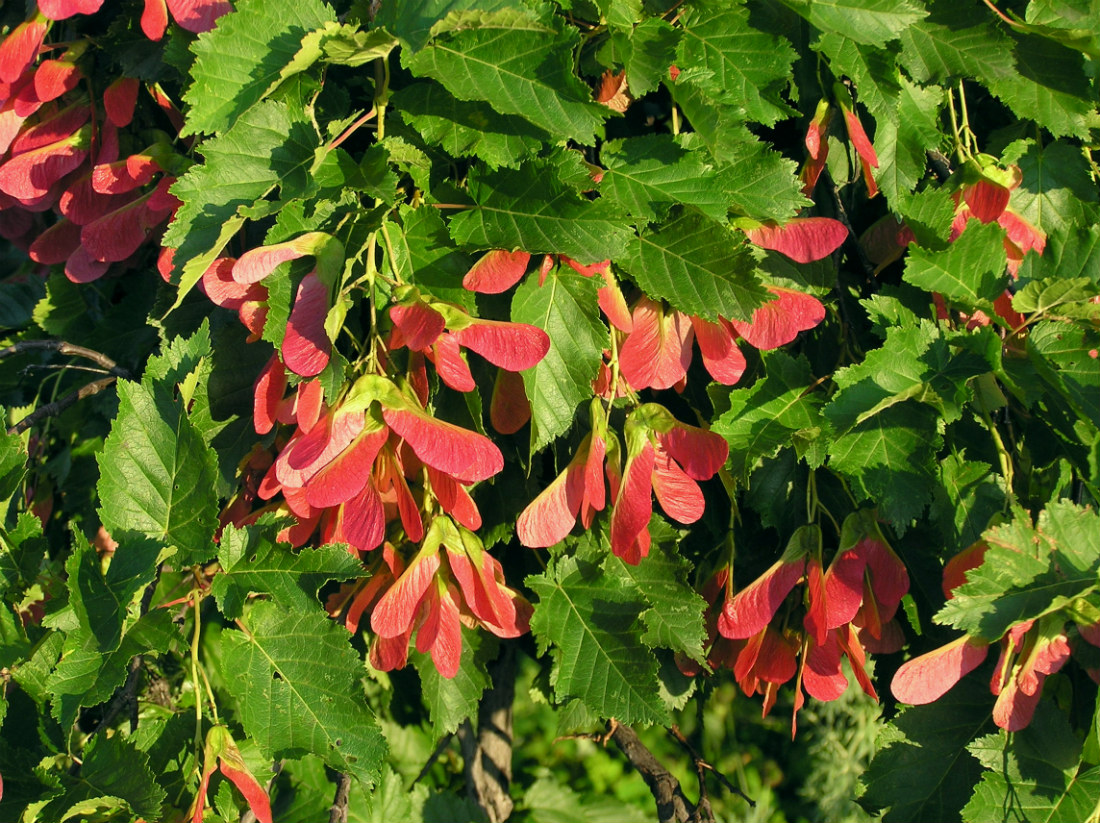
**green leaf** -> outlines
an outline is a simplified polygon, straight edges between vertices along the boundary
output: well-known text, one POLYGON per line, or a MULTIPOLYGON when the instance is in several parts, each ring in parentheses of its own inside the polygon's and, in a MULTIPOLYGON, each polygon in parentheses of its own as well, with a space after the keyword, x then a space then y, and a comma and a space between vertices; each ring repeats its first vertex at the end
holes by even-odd
POLYGON ((1017 162, 1022 172, 1022 183, 1013 191, 1010 206, 1027 220, 1049 235, 1068 231, 1094 221, 1100 196, 1095 186, 1088 184, 1089 174, 1088 165, 1077 146, 1064 140, 1059 140, 1042 147, 1032 142, 1017 162))
POLYGON ((584 265, 619 256, 631 233, 606 201, 585 199, 573 189, 562 184, 556 173, 545 163, 526 163, 518 170, 503 169, 496 172, 471 175, 470 191, 477 205, 459 212, 450 220, 450 230, 455 242, 468 247, 486 249, 520 249, 533 254, 544 253, 564 254, 584 265))
POLYGON ((1027 347, 1037 369, 1050 385, 1069 402, 1078 414, 1100 427, 1100 359, 1095 354, 1100 346, 1100 332, 1062 321, 1050 321, 1038 324, 1028 337, 1027 347))
POLYGON ((862 44, 882 47, 889 41, 897 39, 906 29, 924 18, 927 13, 920 5, 912 0, 784 0, 785 4, 794 10, 814 26, 824 32, 840 33, 862 44))
POLYGON ((1040 617, 1063 608, 1075 598, 1095 589, 1100 561, 1100 518, 1095 511, 1077 507, 1066 501, 1054 501, 1040 513, 1037 526, 1032 526, 1029 515, 1021 511, 1014 520, 991 529, 983 535, 990 546, 980 567, 967 572, 967 583, 955 589, 954 595, 936 615, 935 621, 992 641, 998 639, 1015 623, 1040 617))
POLYGON ((26 473, 26 467, 28 456, 22 438, 16 434, 9 434, 5 429, 0 431, 0 504, 4 504, 13 496, 20 485, 26 473))
POLYGON ((640 640, 651 648, 663 648, 682 653, 700 662, 705 660, 703 645, 707 637, 703 619, 707 604, 689 584, 688 579, 692 569, 691 564, 678 554, 676 543, 677 535, 664 521, 654 518, 650 528, 654 549, 646 559, 637 566, 627 564, 608 551, 602 568, 609 577, 619 580, 624 589, 633 590, 649 606, 640 614, 646 629, 640 640))
POLYGON ((675 309, 713 321, 719 316, 729 319, 750 320, 755 310, 769 299, 769 294, 757 277, 754 259, 745 242, 729 229, 695 212, 687 211, 654 231, 643 229, 629 244, 619 262, 648 296, 667 300, 675 309))
POLYGON ((834 75, 848 77, 857 91, 859 100, 875 117, 879 131, 875 137, 880 139, 885 120, 895 124, 904 119, 897 109, 902 81, 897 68, 897 54, 888 50, 863 44, 844 33, 827 32, 820 35, 812 45, 814 50, 826 56, 834 75))
POLYGON ((247 733, 272 757, 297 757, 308 752, 319 756, 332 768, 352 775, 367 787, 378 781, 386 744, 363 697, 360 679, 363 663, 350 645, 350 638, 346 630, 325 618, 319 610, 289 613, 273 602, 259 602, 243 617, 245 631, 222 634, 227 687, 241 706, 241 720, 247 733))
POLYGON ((624 723, 669 723, 668 712, 658 693, 657 661, 640 639, 639 615, 647 605, 632 587, 628 588, 591 563, 564 556, 552 565, 545 574, 528 577, 526 582, 539 598, 530 624, 542 653, 551 648, 554 663, 550 681, 560 702, 575 696, 601 718, 613 717, 624 723))
POLYGON ((173 399, 168 388, 160 386, 148 387, 120 379, 116 384, 119 397, 119 413, 97 459, 101 472, 97 488, 101 504, 100 517, 110 532, 136 531, 177 549, 178 563, 188 564, 208 559, 213 553, 212 537, 217 523, 216 466, 214 455, 191 425, 183 403, 173 399))
POLYGON ((291 612, 304 612, 318 607, 317 592, 328 580, 346 580, 359 576, 362 571, 362 563, 342 546, 328 545, 318 548, 305 548, 295 554, 287 544, 272 541, 270 523, 238 529, 229 524, 222 533, 218 554, 221 570, 211 583, 211 592, 217 600, 219 608, 228 620, 233 620, 241 616, 244 603, 250 593, 268 594, 277 603, 291 612))
POLYGON ((37 305, 43 298, 44 291, 43 282, 37 278, 30 278, 21 282, 6 280, 0 284, 0 329, 20 329, 26 327, 33 319, 38 324, 37 305))
POLYGON ((946 189, 937 187, 910 194, 904 189, 898 191, 896 200, 891 203, 912 230, 918 244, 931 250, 941 250, 947 248, 955 210, 955 205, 946 189))
POLYGON ((935 500, 931 510, 931 516, 944 540, 944 557, 956 553, 978 541, 993 516, 1003 511, 1005 497, 1004 482, 986 462, 966 460, 961 454, 946 456, 939 464, 939 483, 935 491, 935 500))
POLYGON ((858 424, 833 441, 829 467, 849 477, 864 498, 876 502, 881 515, 901 528, 920 515, 932 496, 935 475, 936 455, 943 441, 937 430, 938 417, 931 409, 912 403, 902 403, 888 407, 858 424))
MULTIPOLYGON (((333 9, 319 0, 237 0, 234 12, 220 18, 215 28, 200 35, 191 48, 196 57, 191 70, 192 83, 183 97, 188 106, 187 119, 181 134, 222 134, 246 111, 273 91, 284 78, 282 73, 302 47, 304 36, 335 19, 333 9)), ((321 57, 318 48, 313 59, 321 57)))
POLYGON ((1021 281, 1040 280, 1045 278, 1074 279, 1082 277, 1100 285, 1100 226, 1079 226, 1074 226, 1067 232, 1061 232, 1050 238, 1042 255, 1032 254, 1025 256, 1018 273, 1021 281))
POLYGON ((592 101, 591 90, 573 72, 573 52, 578 40, 577 29, 556 27, 535 14, 514 9, 498 12, 470 13, 457 22, 433 29, 434 35, 426 47, 412 55, 402 51, 403 62, 416 76, 436 79, 458 100, 480 100, 488 102, 498 113, 521 116, 556 138, 573 140, 590 146, 600 134, 609 110, 592 101))
POLYGON ((531 324, 545 331, 550 339, 550 350, 540 363, 522 373, 526 392, 532 408, 531 454, 570 429, 577 406, 592 396, 592 382, 597 376, 604 349, 610 345, 608 328, 600 318, 597 302, 599 278, 587 278, 565 267, 558 267, 549 273, 544 284, 539 287, 537 278, 530 277, 518 287, 512 300, 511 321, 531 324))
POLYGON ((927 705, 904 708, 880 735, 876 743, 877 751, 863 779, 866 789, 859 802, 867 808, 889 809, 882 819, 884 823, 917 823, 954 820, 969 796, 982 771, 979 763, 965 748, 977 736, 994 730, 991 714, 992 702, 987 683, 977 676, 964 680, 937 701, 927 705))
POLYGON ((424 293, 445 301, 462 305, 473 313, 474 307, 473 295, 462 286, 462 279, 473 263, 473 258, 455 247, 448 233, 446 225, 436 209, 426 206, 414 209, 403 205, 399 211, 401 219, 400 227, 390 224, 385 225, 385 235, 391 240, 386 253, 392 248, 393 256, 391 263, 404 281, 415 285, 424 293))
POLYGON ((966 746, 986 769, 970 800, 962 811, 963 820, 969 823, 987 823, 1000 820, 1037 821, 1044 823, 1067 823, 1086 819, 1096 806, 1097 792, 1100 788, 1100 769, 1078 769, 1081 746, 1063 713, 1047 701, 1041 701, 1036 708, 1035 717, 1026 728, 1012 735, 997 733, 986 735, 966 746))
POLYGON ((500 114, 485 102, 458 100, 442 87, 434 83, 414 83, 393 94, 391 103, 402 118, 429 146, 438 146, 452 156, 475 156, 483 159, 490 168, 519 166, 521 160, 536 153, 550 136, 519 116, 500 114))
POLYGON ((122 639, 123 626, 136 595, 155 578, 160 547, 157 543, 133 534, 124 532, 114 534, 120 545, 105 574, 97 552, 89 543, 78 547, 66 562, 71 602, 83 629, 94 636, 99 649, 105 652, 117 651, 122 639))
POLYGON ((1005 271, 1006 255, 1003 243, 1004 231, 996 222, 983 225, 972 219, 959 237, 945 251, 927 251, 919 247, 911 248, 905 267, 904 280, 931 292, 940 292, 947 300, 962 301, 964 307, 972 309, 989 303, 1003 292, 1007 281, 1005 271))
MULTIPOLYGON (((82 753, 82 760, 77 775, 62 775, 63 794, 49 803, 40 811, 40 820, 57 820, 68 819, 71 809, 79 804, 89 804, 89 809, 99 806, 94 801, 120 800, 128 810, 136 816, 159 820, 166 795, 148 766, 148 757, 121 736, 100 734, 94 737, 82 753)), ((82 816, 77 819, 96 819, 82 816)), ((108 802, 108 807, 115 805, 108 802)))
POLYGON ((294 110, 279 101, 264 101, 246 111, 224 135, 202 142, 203 163, 192 167, 170 190, 183 202, 164 236, 163 245, 176 249, 175 268, 182 271, 177 305, 245 222, 237 212, 240 207, 252 205, 280 185, 285 189, 303 185, 320 141, 304 111, 294 110))
POLYGON ((600 182, 601 197, 616 201, 624 211, 632 217, 653 221, 666 214, 670 205, 679 203, 694 206, 707 217, 720 222, 727 220, 728 198, 718 183, 712 168, 704 160, 700 153, 684 151, 669 135, 648 135, 629 139, 606 142, 601 152, 601 159, 607 168, 600 182))
POLYGON ((898 209, 902 193, 912 192, 924 177, 927 165, 926 152, 938 146, 941 139, 939 128, 939 111, 943 103, 943 92, 938 86, 920 87, 903 78, 897 99, 896 119, 879 119, 875 137, 875 146, 880 162, 875 178, 893 208, 898 209))
POLYGON ((432 726, 433 737, 440 739, 456 731, 463 721, 472 718, 476 727, 479 705, 484 691, 491 686, 487 665, 498 654, 499 644, 496 638, 483 631, 463 629, 462 634, 462 650, 458 672, 450 680, 440 675, 429 654, 412 651, 411 660, 419 673, 423 698, 427 706, 432 726))
POLYGON ((468 0, 395 0, 380 5, 374 22, 378 25, 383 26, 396 35, 410 51, 418 51, 424 47, 431 37, 433 28, 447 17, 449 13, 459 13, 475 5, 479 10, 488 12, 513 6, 512 0, 477 0, 476 5, 468 0))
POLYGON ((612 30, 609 45, 613 53, 608 56, 610 62, 621 65, 625 70, 630 91, 637 99, 653 90, 669 77, 669 67, 675 63, 676 48, 682 36, 682 32, 662 19, 652 16, 628 30, 612 30))
POLYGON ((764 363, 766 375, 748 388, 731 390, 729 397, 731 408, 714 421, 712 430, 726 438, 730 445, 729 458, 730 472, 735 479, 747 480, 750 472, 764 458, 774 457, 782 448, 794 444, 813 466, 820 465, 824 458, 824 447, 828 440, 829 424, 821 415, 822 400, 820 395, 810 392, 814 377, 805 358, 795 359, 782 352, 766 353, 764 363))
POLYGON ((741 109, 747 119, 771 125, 791 114, 780 93, 786 85, 796 53, 787 41, 750 27, 748 11, 739 5, 714 3, 688 7, 679 18, 683 36, 677 54, 677 65, 700 70, 709 75, 703 85, 711 93, 741 109))
POLYGON ((932 16, 908 27, 901 35, 901 64, 916 81, 923 83, 948 81, 956 77, 976 78, 987 84, 996 80, 1003 81, 1017 76, 1014 66, 1011 40, 989 22, 990 16, 973 7, 937 2, 934 6, 932 16))
POLYGON ((797 164, 751 134, 746 128, 739 126, 735 128, 723 128, 709 146, 714 157, 719 180, 728 198, 732 209, 754 219, 784 221, 793 217, 810 202, 802 193, 797 164))

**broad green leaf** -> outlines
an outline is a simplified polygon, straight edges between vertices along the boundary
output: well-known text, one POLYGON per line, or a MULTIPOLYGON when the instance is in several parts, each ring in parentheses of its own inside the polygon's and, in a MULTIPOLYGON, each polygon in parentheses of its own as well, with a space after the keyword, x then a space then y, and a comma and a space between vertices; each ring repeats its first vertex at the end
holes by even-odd
POLYGON ((722 130, 715 140, 708 144, 715 161, 716 172, 732 209, 754 219, 784 221, 793 217, 810 202, 802 193, 797 164, 751 134, 746 128, 740 127, 722 130))
POLYGON ((179 630, 172 622, 171 616, 166 610, 156 609, 144 615, 128 628, 116 650, 104 651, 91 633, 83 629, 69 634, 66 638, 64 653, 46 682, 54 716, 63 729, 70 729, 76 721, 80 707, 93 706, 106 702, 125 681, 130 661, 137 655, 151 652, 166 653, 179 638, 179 630))
POLYGON ((1028 352, 1035 357, 1035 364, 1040 373, 1072 406, 1079 414, 1092 422, 1094 426, 1100 427, 1100 359, 1095 355, 1100 347, 1100 332, 1079 325, 1056 321, 1039 323, 1028 337, 1028 352))
POLYGON ((1010 206, 1027 220, 1049 235, 1068 231, 1077 226, 1088 225, 1095 216, 1100 197, 1095 186, 1089 184, 1087 164, 1077 146, 1064 140, 1059 140, 1044 146, 1031 143, 1017 161, 1023 176, 1021 185, 1013 191, 1010 206))
POLYGON ((820 396, 809 391, 814 378, 805 359, 794 359, 782 352, 773 352, 765 356, 766 376, 748 388, 731 390, 729 397, 731 408, 714 421, 712 430, 726 438, 730 445, 729 459, 730 471, 734 478, 744 480, 762 458, 774 457, 783 448, 793 444, 814 465, 820 465, 824 457, 822 446, 826 442, 830 426, 821 414, 822 401, 820 396))
POLYGON ((136 595, 155 578, 160 547, 158 543, 131 533, 117 533, 113 536, 121 543, 104 575, 97 551, 88 543, 73 552, 66 564, 69 583, 70 599, 82 628, 93 635, 100 650, 110 652, 117 650, 122 640, 123 626, 136 595))
POLYGON ((478 709, 483 693, 492 686, 487 668, 488 663, 496 656, 499 646, 498 639, 484 631, 463 629, 462 634, 462 650, 458 673, 450 679, 441 676, 428 654, 412 651, 411 661, 419 673, 423 698, 427 706, 432 726, 433 737, 440 739, 456 731, 463 721, 470 719, 477 725, 478 709))
POLYGON ((524 793, 521 807, 530 820, 540 823, 646 823, 652 819, 651 812, 644 811, 634 804, 627 804, 614 797, 595 795, 591 792, 580 794, 567 785, 548 776, 538 778, 524 793))
POLYGON ((830 453, 829 467, 848 477, 862 494, 862 498, 876 502, 882 516, 901 529, 920 514, 932 497, 935 475, 936 455, 943 441, 937 430, 938 416, 929 408, 909 401, 888 407, 834 439, 830 453))
POLYGON ((1100 34, 1093 23, 1100 14, 1100 5, 1094 0, 1032 0, 1026 8, 1024 30, 1054 39, 1072 48, 1078 49, 1094 58, 1100 58, 1100 34))
POLYGON ((945 188, 928 188, 922 191, 911 194, 904 190, 899 190, 896 200, 891 202, 892 206, 912 230, 918 244, 931 250, 941 250, 947 248, 956 206, 945 188))
POLYGON ((26 467, 28 455, 22 439, 19 435, 6 433, 6 423, 0 433, 0 504, 6 503, 18 489, 26 472, 26 467))
POLYGON ((946 456, 939 464, 939 480, 930 514, 944 540, 943 556, 947 557, 977 542, 993 517, 1003 510, 1005 497, 1004 482, 988 463, 966 459, 961 455, 946 456))
POLYGON ((1075 598, 1095 589, 1100 568, 1100 517, 1093 510, 1078 508, 1069 502, 1055 501, 1040 513, 1038 525, 1033 527, 1026 513, 1019 513, 1015 520, 990 529, 984 536, 989 546, 981 566, 968 572, 966 584, 955 589, 954 595, 935 616, 936 621, 992 641, 1001 637, 1012 625, 1057 611, 1075 598))
POLYGON ((979 78, 985 85, 995 81, 1005 81, 1017 76, 1012 55, 1012 41, 990 22, 991 16, 974 7, 942 2, 934 3, 932 16, 908 27, 901 35, 901 64, 915 80, 922 83, 947 81, 957 77, 979 78))
POLYGON ((750 320, 754 311, 769 299, 769 294, 757 278, 754 259, 745 242, 723 225, 692 211, 687 211, 653 231, 644 228, 629 244, 619 262, 648 296, 667 300, 673 307, 685 313, 713 321, 719 316, 729 319, 750 320))
POLYGON ((1042 255, 1030 254, 1025 257, 1019 268, 1020 281, 1039 280, 1048 277, 1071 279, 1082 277, 1100 285, 1100 226, 1078 226, 1049 238, 1042 255))
POLYGON ((1073 318, 1086 320, 1095 317, 1100 311, 1094 300, 1100 293, 1100 283, 1085 277, 1060 276, 1055 270, 1047 279, 1031 281, 1013 295, 1012 305, 1015 310, 1036 320, 1040 318, 1061 319, 1073 318))
POLYGON ((609 110, 592 101, 591 91, 573 72, 573 50, 577 44, 576 29, 561 29, 532 14, 512 9, 494 13, 470 14, 462 18, 462 24, 432 30, 436 33, 424 48, 412 55, 401 53, 406 66, 418 77, 430 77, 438 81, 458 100, 479 100, 487 102, 501 114, 522 116, 557 139, 570 139, 590 146, 600 134, 609 110))
MULTIPOLYGON (((11 605, 5 603, 0 606, 0 667, 10 669, 14 668, 30 656, 32 646, 22 621, 11 605)), ((0 723, 2 723, 2 716, 0 716, 0 723)))
POLYGON ((986 769, 970 800, 962 811, 963 820, 969 823, 983 823, 1000 820, 1034 821, 1044 823, 1071 823, 1087 819, 1095 808, 1100 786, 1100 769, 1079 767, 1081 746, 1063 713, 1045 699, 1037 706, 1034 719, 1026 728, 1012 735, 997 733, 986 735, 966 746, 986 769))
POLYGON ((826 417, 840 430, 844 431, 899 403, 916 400, 935 409, 948 421, 955 421, 962 415, 963 405, 971 396, 968 380, 989 370, 991 364, 966 349, 955 350, 937 327, 927 320, 919 326, 889 328, 884 346, 869 352, 862 363, 836 370, 834 377, 838 390, 825 410, 826 417))
MULTIPOLYGON (((41 820, 64 820, 75 805, 86 804, 88 808, 100 807, 95 801, 104 801, 109 809, 116 806, 107 799, 122 801, 122 808, 127 809, 137 817, 159 819, 166 796, 148 765, 148 757, 120 735, 101 734, 94 737, 82 753, 82 759, 78 773, 62 776, 63 794, 50 802, 41 811, 41 820)), ((83 816, 76 819, 97 819, 83 816)))
POLYGON ((624 140, 608 141, 601 150, 601 159, 606 167, 600 182, 601 197, 616 201, 624 211, 633 217, 651 221, 664 216, 672 204, 691 205, 710 218, 722 222, 726 220, 728 209, 728 198, 701 153, 685 151, 668 135, 650 135, 624 140))
MULTIPOLYGON (((189 338, 173 337, 162 344, 160 353, 148 359, 142 377, 142 385, 148 392, 154 393, 158 384, 174 390, 178 384, 182 384, 202 366, 205 358, 209 358, 211 351, 209 321, 205 319, 199 329, 189 338)), ((185 397, 185 404, 190 404, 192 397, 185 397)))
POLYGON ((418 51, 424 47, 431 37, 432 29, 451 13, 457 14, 472 8, 487 12, 510 7, 515 4, 510 0, 394 0, 380 5, 374 21, 376 25, 384 26, 398 37, 409 51, 418 51))
POLYGON ((669 78, 669 69, 675 62, 676 47, 682 36, 682 31, 660 18, 650 17, 629 30, 612 30, 609 45, 611 50, 610 61, 625 68, 630 93, 638 98, 657 88, 659 84, 669 78))
POLYGON ((708 90, 742 110, 747 119, 770 125, 789 116, 790 110, 779 94, 787 82, 791 66, 797 55, 788 42, 750 27, 748 11, 738 5, 716 3, 688 7, 679 19, 683 37, 677 52, 677 65, 707 71, 710 76, 704 85, 708 90))
POLYGON ((391 103, 404 121, 430 146, 438 146, 452 156, 475 156, 481 158, 491 169, 502 166, 517 167, 524 158, 535 154, 550 136, 521 117, 497 113, 488 103, 458 100, 442 87, 434 83, 414 83, 396 92, 391 99, 391 103))
MULTIPOLYGON (((247 110, 272 91, 283 78, 282 72, 298 53, 307 34, 335 19, 333 10, 320 0, 238 0, 233 13, 221 17, 214 29, 199 36, 192 48, 196 58, 191 71, 192 83, 183 98, 188 105, 186 125, 180 134, 222 134, 247 110)), ((321 57, 317 48, 313 60, 321 57)))
POLYGON ((962 302, 963 307, 970 309, 985 305, 1003 293, 1007 279, 1005 272, 1006 256, 1003 243, 1004 231, 995 223, 984 225, 972 219, 961 235, 944 251, 926 251, 918 246, 911 249, 905 267, 904 280, 931 292, 939 292, 949 300, 962 302))
POLYGON ((1095 92, 1091 90, 1088 70, 1083 54, 1050 39, 1011 31, 1015 43, 1014 54, 1018 77, 1004 80, 993 78, 987 84, 990 90, 1013 110, 1019 117, 1035 120, 1056 137, 1073 136, 1087 139, 1091 129, 1099 124, 1095 92))
POLYGON ((956 819, 982 772, 979 762, 966 750, 966 745, 979 736, 994 730, 991 714, 993 700, 986 680, 976 676, 964 680, 933 704, 904 708, 881 734, 876 744, 876 753, 862 780, 867 788, 859 801, 867 808, 887 810, 882 823, 918 823, 956 819))
POLYGON ((597 376, 604 349, 609 346, 609 331, 600 317, 596 300, 600 278, 587 278, 564 267, 558 267, 549 273, 544 284, 539 286, 537 277, 530 277, 516 289, 512 304, 511 320, 538 326, 550 337, 550 350, 540 363, 522 373, 525 387, 532 408, 531 454, 570 429, 578 405, 592 396, 592 382, 597 376))
POLYGON ((667 648, 701 662, 705 659, 703 647, 706 637, 703 615, 707 605, 688 583, 692 565, 677 553, 675 532, 662 521, 655 519, 650 527, 654 545, 649 556, 637 566, 628 565, 608 551, 603 564, 605 574, 620 581, 626 590, 632 589, 648 606, 640 615, 647 629, 640 638, 650 648, 667 648))
MULTIPOLYGON (((848 77, 857 92, 859 100, 875 118, 880 131, 887 121, 897 125, 899 120, 904 121, 904 117, 898 110, 898 98, 901 92, 901 80, 897 67, 897 54, 889 50, 860 43, 845 33, 827 32, 820 35, 812 45, 813 49, 827 58, 834 75, 848 77)), ((881 133, 876 133, 876 138, 881 140, 881 133)))
POLYGON ((875 146, 880 162, 875 178, 893 208, 898 209, 901 194, 912 192, 924 177, 927 165, 926 152, 938 146, 941 139, 938 119, 943 100, 943 92, 938 86, 920 87, 903 78, 896 100, 896 119, 879 119, 875 139, 875 146))
POLYGON ((385 29, 374 29, 370 31, 363 31, 349 24, 327 23, 323 30, 313 32, 308 38, 315 38, 327 61, 347 66, 358 67, 377 59, 385 59, 397 44, 396 39, 385 29))
POLYGON ((334 545, 292 551, 288 545, 272 541, 270 523, 266 529, 259 525, 238 529, 229 524, 222 533, 218 554, 221 570, 211 583, 211 592, 217 600, 219 608, 228 620, 233 620, 241 616, 244 603, 250 593, 266 594, 289 612, 308 611, 317 607, 317 591, 329 580, 347 580, 362 574, 362 563, 342 546, 334 545))
POLYGON ((657 661, 641 640, 640 614, 647 605, 633 586, 628 587, 593 564, 564 556, 550 566, 546 573, 528 577, 526 583, 539 597, 530 623, 541 653, 551 650, 554 663, 551 679, 558 701, 577 697, 600 718, 613 717, 626 724, 669 722, 668 712, 658 693, 657 661))
POLYGON ((496 172, 471 175, 470 191, 477 205, 459 212, 450 219, 450 232, 456 243, 469 247, 487 249, 520 249, 533 254, 544 253, 564 254, 581 263, 588 264, 619 256, 630 236, 629 230, 606 201, 588 201, 571 188, 564 186, 555 174, 543 164, 527 163, 518 170, 502 169, 496 172))
POLYGON ((37 278, 31 278, 21 282, 7 281, 0 283, 0 329, 20 329, 25 327, 34 319, 37 324, 37 305, 42 298, 45 290, 42 281, 37 278))
POLYGON ((177 549, 177 563, 188 564, 205 560, 213 554, 212 540, 216 522, 218 503, 215 490, 216 468, 214 455, 190 423, 184 405, 171 397, 170 390, 157 384, 151 391, 146 386, 123 380, 116 383, 120 403, 118 416, 99 456, 100 479, 97 487, 101 505, 100 514, 104 524, 110 532, 135 531, 177 549))
POLYGON ((88 314, 90 310, 88 303, 88 296, 79 284, 72 283, 61 272, 52 275, 45 283, 45 293, 33 308, 33 321, 47 334, 65 339, 71 339, 74 328, 89 322, 88 314))
POLYGON ((171 189, 182 203, 164 236, 163 245, 176 249, 174 261, 177 271, 182 267, 178 304, 245 221, 237 214, 239 207, 252 205, 280 185, 285 189, 303 185, 319 142, 318 136, 304 113, 279 102, 264 101, 246 111, 226 134, 203 142, 201 148, 204 162, 191 168, 171 189))
POLYGON ((906 29, 924 18, 927 13, 915 0, 784 0, 785 4, 802 16, 811 24, 824 32, 840 33, 862 44, 883 47, 887 42, 897 39, 906 29))
POLYGON ((463 277, 473 264, 473 258, 455 247, 451 240, 444 222, 436 209, 426 206, 414 209, 404 206, 400 208, 401 225, 386 224, 383 228, 383 237, 388 239, 387 256, 392 249, 393 257, 391 264, 405 282, 415 285, 424 293, 445 301, 462 305, 472 312, 474 308, 473 294, 461 286, 463 277))
POLYGON ((244 615, 243 632, 224 632, 222 640, 227 686, 241 707, 241 720, 247 733, 272 757, 318 754, 331 768, 350 774, 367 787, 377 782, 385 752, 385 742, 363 696, 360 680, 363 665, 358 654, 351 648, 349 635, 343 628, 325 618, 320 610, 287 612, 273 602, 260 602, 244 615))

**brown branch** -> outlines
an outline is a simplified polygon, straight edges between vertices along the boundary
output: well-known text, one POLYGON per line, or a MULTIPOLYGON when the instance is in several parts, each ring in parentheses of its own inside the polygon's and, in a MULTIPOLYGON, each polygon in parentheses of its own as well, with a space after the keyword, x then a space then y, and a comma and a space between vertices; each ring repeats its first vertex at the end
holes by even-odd
MULTIPOLYGON (((630 727, 612 721, 610 736, 645 781, 655 799, 660 823, 691 823, 696 820, 697 808, 685 796, 678 780, 661 764, 630 727)), ((712 816, 706 819, 714 821, 712 816)))
POLYGON ((493 686, 484 693, 479 706, 476 736, 468 720, 460 729, 459 736, 462 745, 468 797, 484 811, 490 823, 501 823, 510 817, 514 806, 510 793, 513 742, 512 727, 516 667, 514 646, 505 642, 496 661, 488 665, 493 686))
POLYGON ((351 778, 348 774, 341 772, 330 772, 329 779, 336 783, 336 788, 333 801, 329 809, 328 823, 347 823, 351 778))
POLYGON ((10 435, 19 434, 46 418, 56 416, 80 400, 93 396, 111 385, 117 380, 117 376, 110 376, 90 383, 68 394, 56 401, 40 406, 17 423, 9 428, 7 433, 10 435))
POLYGON ((25 352, 40 350, 53 351, 64 355, 81 356, 96 363, 113 375, 126 378, 130 375, 126 369, 118 367, 117 363, 102 353, 63 341, 48 339, 22 341, 0 350, 0 359, 25 352))

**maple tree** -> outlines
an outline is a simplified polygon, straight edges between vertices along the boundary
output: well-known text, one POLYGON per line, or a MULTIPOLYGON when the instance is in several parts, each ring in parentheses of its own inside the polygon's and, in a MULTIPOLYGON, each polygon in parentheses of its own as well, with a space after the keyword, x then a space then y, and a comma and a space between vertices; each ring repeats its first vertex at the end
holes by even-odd
POLYGON ((1100 790, 1100 227, 1100 11, 1091 0, 773 2, 173 0, 29 0, 0 8, 0 397, 7 431, 0 438, 0 817, 31 821, 601 820, 691 819, 1096 820, 1100 790))

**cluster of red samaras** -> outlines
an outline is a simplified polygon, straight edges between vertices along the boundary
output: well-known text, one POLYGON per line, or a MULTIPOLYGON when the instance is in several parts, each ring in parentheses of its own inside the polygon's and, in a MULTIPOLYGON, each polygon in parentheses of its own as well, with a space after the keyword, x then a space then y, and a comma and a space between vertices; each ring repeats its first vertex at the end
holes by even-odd
MULTIPOLYGON (((998 642, 1000 649, 999 658, 991 678, 990 689, 996 699, 992 715, 996 725, 1008 731, 1019 731, 1030 723, 1040 699, 1045 678, 1057 672, 1069 661, 1073 650, 1064 613, 1058 612, 1037 619, 1022 621, 1011 626, 998 641, 965 635, 939 648, 908 661, 899 668, 892 681, 891 690, 898 700, 912 704, 928 704, 940 698, 965 676, 985 661, 990 646, 998 642)), ((965 572, 982 564, 988 544, 979 542, 960 553, 945 566, 943 586, 945 595, 949 600, 958 586, 966 582, 965 572)), ((1100 647, 1100 624, 1076 623, 1077 633, 1082 640, 1100 647)), ((1100 683, 1100 671, 1089 669, 1088 674, 1100 683)))
MULTIPOLYGON (((746 695, 763 694, 763 712, 766 716, 776 702, 779 686, 795 678, 795 715, 805 701, 804 693, 824 702, 837 699, 849 684, 840 664, 845 656, 861 688, 872 697, 877 696, 865 669, 867 653, 888 653, 901 649, 903 637, 894 615, 910 584, 906 568, 883 537, 872 511, 854 511, 843 523, 840 546, 827 568, 823 567, 821 530, 815 523, 796 530, 781 558, 750 585, 734 593, 730 565, 720 567, 704 586, 703 595, 710 605, 707 622, 710 644, 707 660, 712 667, 728 666, 746 695)), ((690 674, 698 673, 698 663, 680 658, 681 669, 690 674)))
MULTIPOLYGON (((0 42, 0 236, 27 250, 33 260, 45 265, 64 264, 65 273, 73 282, 86 283, 100 278, 112 265, 129 265, 144 244, 167 223, 180 203, 167 191, 174 180, 168 168, 181 162, 172 151, 166 133, 139 151, 123 154, 119 132, 131 124, 140 88, 137 79, 122 77, 103 90, 101 100, 91 100, 83 86, 81 63, 90 43, 76 40, 55 56, 44 57, 56 48, 44 42, 55 22, 98 12, 103 0, 40 0, 34 13, 0 42), (53 220, 43 219, 52 210, 53 220)), ((173 2, 167 4, 180 26, 196 32, 209 30, 218 16, 232 9, 228 2, 173 2)), ((155 85, 148 90, 156 104, 165 111, 166 124, 177 130, 183 124, 178 111, 155 85)), ((159 38, 167 22, 164 0, 148 0, 142 23, 160 17, 159 38)), ((157 26, 150 25, 144 30, 152 36, 157 26)))

